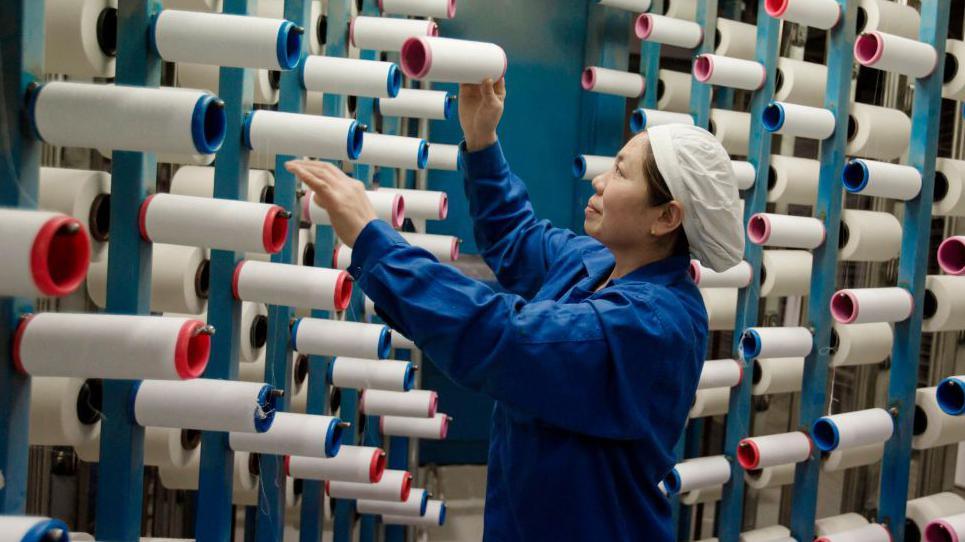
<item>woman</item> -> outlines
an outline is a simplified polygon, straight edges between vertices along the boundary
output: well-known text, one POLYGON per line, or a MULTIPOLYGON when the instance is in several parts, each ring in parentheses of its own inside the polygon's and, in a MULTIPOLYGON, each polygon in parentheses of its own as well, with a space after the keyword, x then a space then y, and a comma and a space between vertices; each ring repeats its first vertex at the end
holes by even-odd
POLYGON ((707 266, 721 271, 739 263, 744 248, 737 190, 726 152, 708 132, 686 125, 658 127, 632 139, 618 154, 614 168, 592 180, 595 191, 585 210, 585 237, 536 219, 523 183, 508 170, 495 134, 503 109, 505 82, 461 86, 460 119, 465 138, 460 158, 478 247, 507 293, 498 293, 407 243, 374 213, 361 185, 330 164, 293 160, 287 167, 315 192, 316 201, 328 210, 337 236, 353 248, 350 273, 390 326, 413 340, 454 382, 494 397, 485 519, 485 540, 671 540, 670 509, 657 484, 674 465, 673 448, 682 431, 696 388, 708 333, 706 312, 697 288, 688 275, 689 249, 707 266))

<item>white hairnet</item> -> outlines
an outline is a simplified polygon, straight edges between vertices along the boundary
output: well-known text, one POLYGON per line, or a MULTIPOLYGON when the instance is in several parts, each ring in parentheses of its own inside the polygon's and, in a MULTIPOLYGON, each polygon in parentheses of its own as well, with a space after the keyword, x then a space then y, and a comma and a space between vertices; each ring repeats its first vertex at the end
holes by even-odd
POLYGON ((704 266, 720 272, 737 265, 742 259, 744 248, 744 229, 738 190, 729 155, 715 137, 704 129, 692 125, 670 124, 648 128, 647 132, 657 167, 665 179, 672 196, 685 207, 683 226, 694 257, 704 266))

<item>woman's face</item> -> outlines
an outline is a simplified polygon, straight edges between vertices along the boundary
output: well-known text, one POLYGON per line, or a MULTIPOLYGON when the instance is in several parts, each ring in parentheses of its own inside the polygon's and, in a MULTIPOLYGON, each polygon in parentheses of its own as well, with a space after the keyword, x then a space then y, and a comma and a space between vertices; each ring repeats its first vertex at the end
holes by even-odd
POLYGON ((630 140, 617 155, 614 167, 593 179, 592 185, 596 193, 589 198, 585 211, 584 228, 587 234, 596 239, 612 250, 632 249, 654 243, 654 234, 659 235, 660 219, 664 206, 651 207, 649 190, 643 167, 644 157, 651 152, 647 134, 643 133, 630 140))

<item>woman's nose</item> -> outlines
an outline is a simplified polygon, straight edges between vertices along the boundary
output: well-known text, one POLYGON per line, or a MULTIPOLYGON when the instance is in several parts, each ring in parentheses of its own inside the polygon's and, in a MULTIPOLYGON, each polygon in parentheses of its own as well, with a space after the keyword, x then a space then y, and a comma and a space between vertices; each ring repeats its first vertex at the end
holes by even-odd
POLYGON ((602 194, 605 187, 606 181, 607 173, 603 173, 594 177, 591 183, 593 187, 597 194, 602 194))

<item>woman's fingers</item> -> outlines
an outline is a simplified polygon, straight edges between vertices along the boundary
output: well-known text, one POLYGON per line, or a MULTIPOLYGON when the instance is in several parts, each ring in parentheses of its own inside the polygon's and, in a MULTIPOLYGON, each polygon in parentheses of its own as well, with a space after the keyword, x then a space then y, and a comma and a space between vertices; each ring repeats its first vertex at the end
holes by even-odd
POLYGON ((496 83, 495 88, 495 93, 499 98, 504 99, 506 96, 506 81, 504 76, 496 83))

